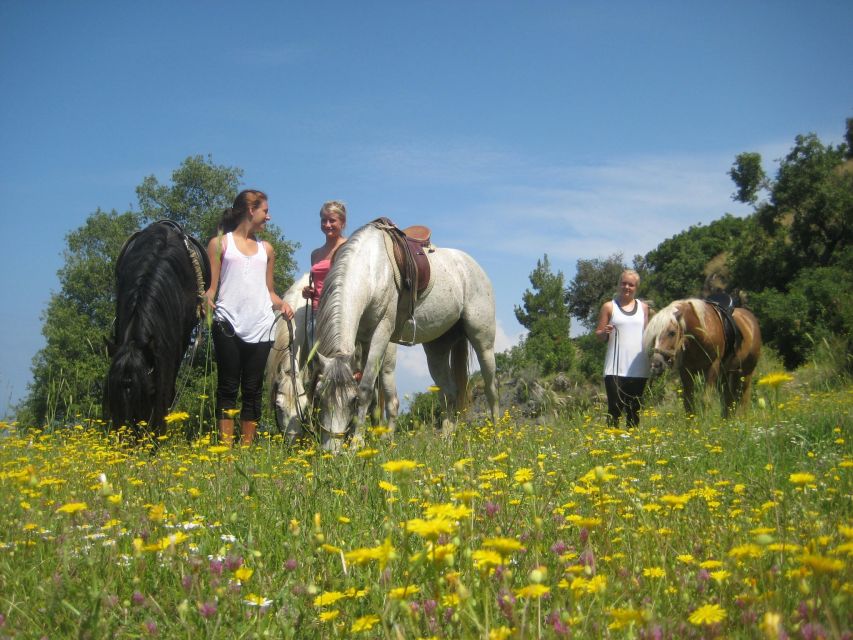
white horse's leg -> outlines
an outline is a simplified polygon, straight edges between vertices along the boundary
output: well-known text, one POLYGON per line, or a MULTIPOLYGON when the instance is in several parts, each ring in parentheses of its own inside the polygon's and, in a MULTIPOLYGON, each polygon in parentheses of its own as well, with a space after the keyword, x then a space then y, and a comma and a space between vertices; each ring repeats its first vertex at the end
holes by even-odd
POLYGON ((443 434, 451 433, 455 424, 455 415, 451 416, 451 412, 455 412, 458 391, 452 375, 450 364, 450 354, 454 341, 444 339, 440 339, 432 342, 423 344, 431 377, 439 388, 443 398, 446 414, 441 427, 443 434))
POLYGON ((383 367, 386 351, 390 342, 391 331, 387 323, 380 323, 376 328, 371 339, 358 389, 358 406, 354 421, 354 426, 352 440, 355 447, 361 446, 364 440, 363 429, 374 391, 375 386, 383 367))
POLYGON ((493 346, 478 345, 472 342, 473 347, 477 357, 484 385, 484 388, 493 424, 500 418, 499 409, 498 394, 496 380, 496 366, 493 346))
POLYGON ((399 401, 397 392, 395 375, 397 352, 397 345, 393 343, 389 343, 384 359, 380 376, 380 383, 382 391, 384 395, 385 411, 385 416, 389 430, 393 433, 395 430, 397 417, 399 410, 399 401))

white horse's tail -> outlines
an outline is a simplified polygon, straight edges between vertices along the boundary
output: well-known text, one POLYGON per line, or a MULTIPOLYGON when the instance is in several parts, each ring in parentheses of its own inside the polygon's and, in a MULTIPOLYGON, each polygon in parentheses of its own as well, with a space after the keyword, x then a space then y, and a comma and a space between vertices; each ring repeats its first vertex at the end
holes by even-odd
POLYGON ((450 359, 451 372, 457 389, 456 402, 456 410, 461 413, 468 406, 469 396, 469 389, 468 385, 469 375, 468 367, 469 357, 469 343, 468 339, 463 337, 454 344, 451 350, 450 359))

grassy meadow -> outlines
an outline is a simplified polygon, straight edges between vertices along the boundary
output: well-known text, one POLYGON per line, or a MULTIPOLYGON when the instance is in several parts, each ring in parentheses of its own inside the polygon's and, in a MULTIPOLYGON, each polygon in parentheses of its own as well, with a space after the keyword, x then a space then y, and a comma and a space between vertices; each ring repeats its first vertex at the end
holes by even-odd
POLYGON ((423 429, 388 438, 381 427, 371 431, 365 448, 332 457, 311 448, 288 448, 277 435, 265 435, 255 447, 228 449, 207 437, 190 441, 181 435, 186 414, 171 415, 173 432, 156 445, 129 448, 88 421, 52 432, 15 424, 1 424, 0 457, 0 638, 554 638, 850 638, 853 631, 853 432, 853 387, 815 391, 783 374, 770 374, 757 389, 757 401, 746 415, 724 422, 715 412, 689 417, 671 400, 645 412, 638 430, 607 429, 602 410, 540 425, 515 416, 511 408, 498 423, 463 423, 447 441, 423 429))

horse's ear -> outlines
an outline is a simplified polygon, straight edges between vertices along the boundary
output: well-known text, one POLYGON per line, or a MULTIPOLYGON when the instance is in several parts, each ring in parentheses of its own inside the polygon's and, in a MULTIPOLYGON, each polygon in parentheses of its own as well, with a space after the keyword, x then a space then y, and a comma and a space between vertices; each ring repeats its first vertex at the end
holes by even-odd
POLYGON ((324 370, 328 367, 332 360, 331 358, 325 356, 318 352, 316 352, 317 364, 319 364, 319 369, 320 371, 324 370))
POLYGON ((680 320, 683 314, 683 313, 680 307, 676 307, 673 313, 673 315, 676 320, 680 320))

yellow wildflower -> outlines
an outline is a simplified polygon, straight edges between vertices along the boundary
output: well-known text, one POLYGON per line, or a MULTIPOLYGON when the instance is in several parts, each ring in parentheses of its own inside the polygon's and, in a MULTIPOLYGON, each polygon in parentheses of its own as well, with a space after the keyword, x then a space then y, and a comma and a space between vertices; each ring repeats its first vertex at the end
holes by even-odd
POLYGON ((351 632, 356 633, 371 630, 380 620, 379 616, 372 614, 358 618, 354 621, 351 627, 351 632))
POLYGON ((394 460, 386 462, 381 465, 384 470, 390 473, 401 473, 411 471, 418 467, 418 463, 412 460, 402 459, 400 460, 394 460))
POLYGON ((87 502, 71 502, 73 503, 68 503, 61 506, 55 511, 58 513, 62 513, 73 514, 84 510, 88 508, 87 502))
POLYGON ((813 474, 805 472, 791 473, 788 480, 793 484, 801 485, 806 484, 814 483, 815 477, 813 474))
POLYGON ((712 625, 720 622, 727 617, 726 611, 717 604, 706 604, 694 610, 689 617, 689 622, 694 625, 698 626, 703 625, 712 625))

